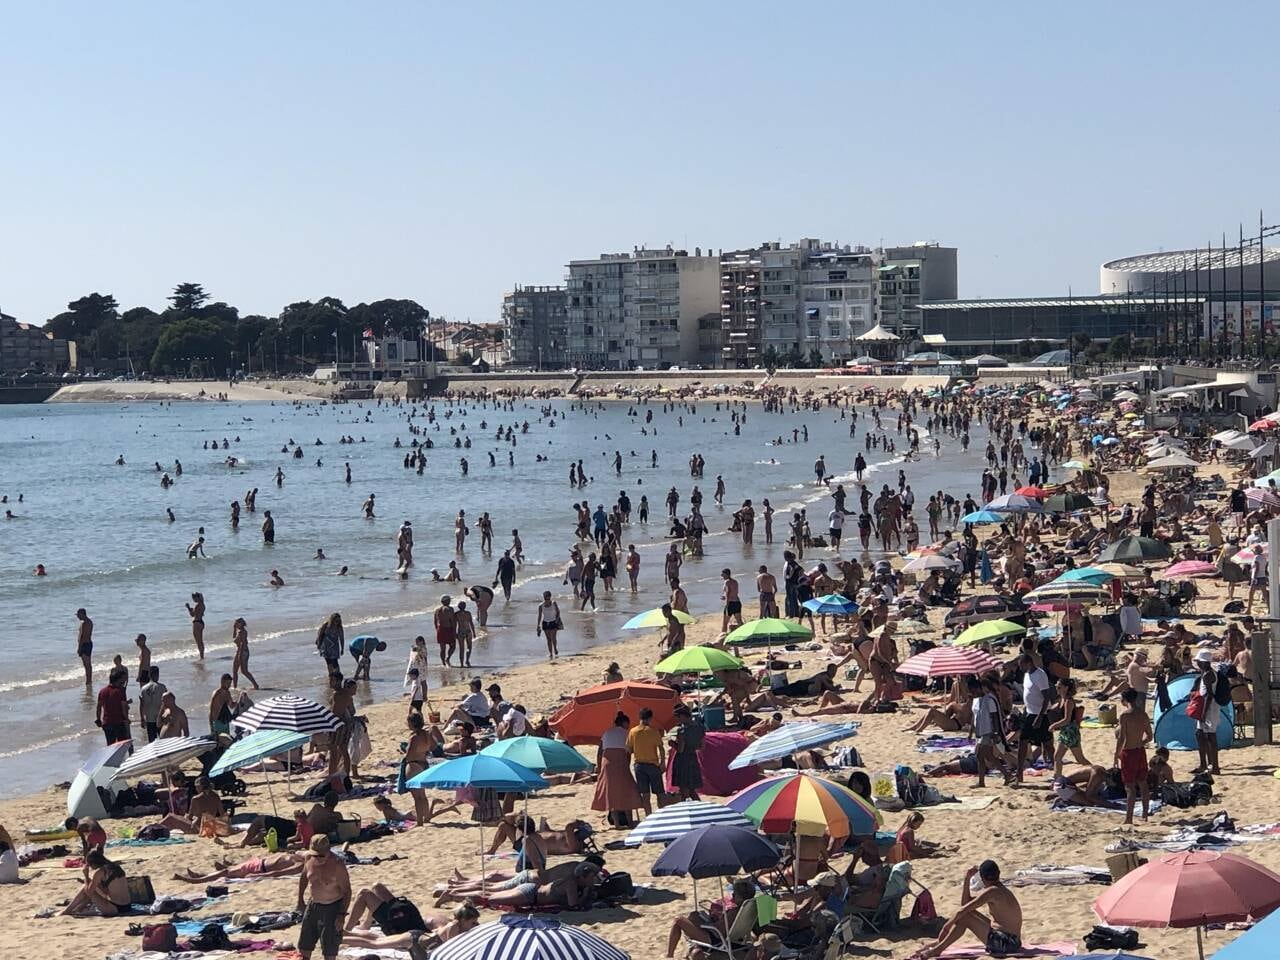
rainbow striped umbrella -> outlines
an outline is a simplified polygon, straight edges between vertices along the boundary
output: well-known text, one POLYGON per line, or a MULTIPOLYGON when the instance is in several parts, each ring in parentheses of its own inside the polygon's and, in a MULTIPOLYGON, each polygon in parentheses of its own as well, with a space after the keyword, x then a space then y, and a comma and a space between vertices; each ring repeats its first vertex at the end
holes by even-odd
POLYGON ((826 780, 801 774, 767 779, 746 788, 728 799, 726 805, 744 815, 766 834, 796 834, 810 836, 829 836, 835 838, 872 834, 883 821, 879 812, 869 803, 842 785, 826 780))

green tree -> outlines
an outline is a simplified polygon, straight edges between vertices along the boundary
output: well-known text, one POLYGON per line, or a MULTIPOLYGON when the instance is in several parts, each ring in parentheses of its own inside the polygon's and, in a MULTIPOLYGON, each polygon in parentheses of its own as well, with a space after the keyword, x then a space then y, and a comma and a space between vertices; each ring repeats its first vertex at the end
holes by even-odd
POLYGON ((810 368, 820 368, 824 366, 824 360, 820 351, 816 348, 811 348, 806 358, 806 366, 810 368))
POLYGON ((151 370, 186 375, 220 376, 230 363, 230 342, 217 322, 205 318, 190 317, 172 321, 163 328, 151 362, 151 370))
POLYGON ((114 356, 111 352, 104 353, 94 336, 104 325, 113 323, 119 317, 117 300, 112 296, 95 292, 70 302, 66 311, 47 321, 46 328, 59 338, 76 341, 79 347, 95 359, 114 356))
POLYGON ((209 297, 202 285, 197 283, 185 282, 177 285, 168 299, 172 306, 173 311, 184 316, 190 316, 206 303, 209 297))
POLYGON ((1074 347, 1075 353, 1082 353, 1088 348, 1093 339, 1086 333, 1081 331, 1074 333, 1071 337, 1071 341, 1074 347))
POLYGON ((347 311, 347 320, 358 336, 362 336, 365 329, 371 330, 376 337, 395 335, 408 340, 417 339, 423 332, 424 326, 430 318, 430 312, 415 301, 408 299, 385 299, 367 303, 358 304, 347 311))
POLYGON ((779 355, 775 346, 769 344, 762 353, 761 362, 766 370, 773 370, 777 368, 779 360, 779 355))
POLYGON ((124 312, 120 319, 120 340, 117 356, 128 357, 139 372, 150 368, 150 363, 159 341, 165 323, 159 314, 147 307, 135 307, 124 312))
POLYGON ((1114 360, 1127 360, 1133 353, 1133 339, 1130 334, 1126 333, 1110 338, 1107 347, 1107 356, 1114 360))

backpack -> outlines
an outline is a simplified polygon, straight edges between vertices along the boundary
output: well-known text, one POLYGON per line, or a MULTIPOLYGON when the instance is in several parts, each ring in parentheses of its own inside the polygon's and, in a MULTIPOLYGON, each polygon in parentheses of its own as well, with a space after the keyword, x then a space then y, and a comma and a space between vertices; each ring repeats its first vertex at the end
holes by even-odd
POLYGON ((597 899, 605 901, 612 901, 629 900, 635 896, 635 886, 629 873, 623 872, 612 873, 600 884, 596 895, 597 899))
POLYGON ((229 937, 221 924, 217 923, 209 923, 204 925, 199 933, 190 940, 190 949, 205 952, 217 950, 229 950, 234 949, 229 937))
POLYGON ((1088 950, 1131 950, 1137 948, 1139 941, 1138 932, 1132 928, 1101 925, 1095 925, 1085 939, 1085 945, 1088 950))
POLYGON ((1234 666, 1230 666, 1225 669, 1218 671, 1213 692, 1213 699, 1220 706, 1225 706, 1232 702, 1232 687, 1231 680, 1235 670, 1234 666))
POLYGON ((149 841, 166 840, 170 838, 170 830, 157 824, 149 824, 138 831, 136 835, 136 840, 149 841))
POLYGON ((926 889, 917 894, 910 916, 911 923, 924 924, 937 920, 938 916, 931 892, 926 889))
POLYGON ((157 924, 148 924, 143 927, 142 934, 142 950, 166 953, 177 952, 177 936, 176 929, 173 923, 166 922, 157 924))

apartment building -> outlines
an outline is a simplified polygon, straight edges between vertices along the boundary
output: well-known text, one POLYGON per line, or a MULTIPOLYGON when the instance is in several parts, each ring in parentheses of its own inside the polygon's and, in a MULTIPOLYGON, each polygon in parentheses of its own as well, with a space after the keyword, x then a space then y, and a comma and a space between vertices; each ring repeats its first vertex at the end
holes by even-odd
POLYGON ((593 259, 570 261, 566 285, 566 361, 574 367, 599 369, 666 368, 674 365, 691 366, 714 360, 719 349, 720 305, 720 258, 695 248, 694 253, 669 247, 657 249, 635 247, 631 253, 603 254, 593 259))
POLYGON ((878 322, 907 340, 919 337, 923 324, 920 303, 958 299, 957 248, 922 242, 907 246, 882 248, 877 251, 878 322))
POLYGON ((567 295, 565 287, 548 285, 517 285, 514 290, 504 296, 502 310, 504 342, 504 364, 537 369, 557 369, 567 366, 567 295))
POLYGON ((77 365, 76 342, 56 338, 42 328, 17 321, 14 317, 0 313, 0 374, 19 374, 30 371, 37 371, 45 373, 62 373, 75 370, 77 365))
POLYGON ((835 244, 815 239, 803 239, 787 246, 772 241, 755 248, 726 253, 721 256, 721 284, 722 358, 726 367, 752 367, 763 364, 765 357, 776 359, 798 352, 806 356, 816 349, 827 362, 854 356, 853 340, 875 323, 876 256, 869 248, 835 244))

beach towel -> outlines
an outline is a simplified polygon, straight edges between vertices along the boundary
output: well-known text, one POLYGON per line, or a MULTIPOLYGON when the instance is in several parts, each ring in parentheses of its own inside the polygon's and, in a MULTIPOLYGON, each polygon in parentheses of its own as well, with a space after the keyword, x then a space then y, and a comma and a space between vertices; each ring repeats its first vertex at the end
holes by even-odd
MULTIPOLYGON (((1049 808, 1055 812, 1070 812, 1125 813, 1126 801, 1122 798, 1105 802, 1107 806, 1081 806, 1064 803, 1059 799, 1049 808)), ((1148 812, 1155 814, 1163 805, 1160 800, 1151 799, 1148 812)), ((1135 816, 1139 816, 1141 812, 1141 803, 1139 799, 1135 804, 1135 816)))
POLYGON ((1109 868, 1084 865, 1076 865, 1062 866, 1054 864, 1037 864, 1030 868, 1018 870, 1013 877, 1006 882, 1009 886, 1054 885, 1111 884, 1112 878, 1109 868))
MULTIPOLYGON (((1070 956, 1077 953, 1074 942, 1063 941, 1040 944, 1025 944, 1020 952, 1007 956, 1020 957, 1051 956, 1070 956)), ((947 948, 939 955, 944 958, 979 958, 988 956, 985 946, 966 946, 947 948)))
POLYGON ((931 737, 918 743, 916 751, 924 753, 943 752, 973 750, 976 742, 968 737, 944 737, 931 737))
POLYGON ((147 840, 135 838, 125 838, 108 840, 105 847, 152 847, 193 843, 193 840, 184 836, 176 837, 171 836, 166 838, 147 840))

